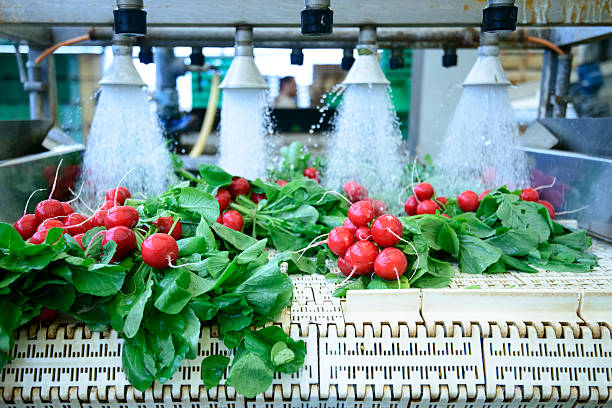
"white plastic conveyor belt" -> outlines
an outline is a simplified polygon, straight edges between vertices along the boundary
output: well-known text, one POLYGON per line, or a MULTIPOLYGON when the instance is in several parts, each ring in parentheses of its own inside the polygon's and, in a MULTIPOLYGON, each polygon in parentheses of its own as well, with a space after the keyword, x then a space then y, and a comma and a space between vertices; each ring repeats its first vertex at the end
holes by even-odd
POLYGON ((534 274, 514 273, 486 276, 458 275, 449 289, 349 292, 346 301, 332 297, 334 286, 319 275, 291 277, 295 287, 293 304, 277 323, 293 336, 306 341, 307 355, 305 366, 297 376, 279 375, 267 392, 253 399, 245 399, 223 384, 210 390, 203 388, 200 372, 200 361, 210 354, 229 353, 218 338, 217 327, 203 327, 198 358, 184 363, 170 381, 163 385, 157 383, 143 394, 129 385, 121 369, 121 341, 116 332, 96 333, 69 322, 57 322, 47 328, 29 327, 21 330, 12 353, 14 359, 0 374, 0 406, 25 408, 76 407, 128 408, 263 407, 269 408, 310 407, 562 407, 602 407, 612 405, 612 258, 610 248, 597 242, 593 248, 601 264, 595 271, 585 274, 542 273, 534 274))

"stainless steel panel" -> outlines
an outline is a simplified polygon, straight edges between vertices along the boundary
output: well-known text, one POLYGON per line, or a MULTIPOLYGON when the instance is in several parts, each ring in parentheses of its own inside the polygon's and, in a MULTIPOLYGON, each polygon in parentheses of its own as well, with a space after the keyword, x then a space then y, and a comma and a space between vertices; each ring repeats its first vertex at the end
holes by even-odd
POLYGON ((48 197, 54 180, 57 167, 61 159, 63 160, 59 173, 56 188, 53 197, 60 200, 67 200, 71 195, 68 188, 73 187, 79 173, 84 148, 81 144, 52 151, 23 157, 16 159, 0 162, 0 221, 12 223, 22 216, 27 199, 33 191, 42 188, 47 190, 35 194, 27 210, 30 214, 34 211, 35 203, 48 197))
POLYGON ((43 151, 42 142, 53 123, 49 120, 10 120, 6 121, 0 121, 0 146, 3 146, 0 150, 0 160, 3 160, 35 153, 43 151))
POLYGON ((552 150, 526 149, 532 168, 531 179, 533 187, 544 186, 553 184, 553 186, 539 190, 540 198, 549 201, 555 208, 557 212, 578 211, 564 215, 558 215, 557 219, 576 219, 580 227, 586 229, 592 234, 612 242, 612 159, 594 157, 575 153, 552 150))
POLYGON ((591 155, 606 158, 612 158, 612 118, 582 118, 576 119, 548 118, 538 119, 543 125, 559 139, 559 143, 556 147, 556 149, 591 155))

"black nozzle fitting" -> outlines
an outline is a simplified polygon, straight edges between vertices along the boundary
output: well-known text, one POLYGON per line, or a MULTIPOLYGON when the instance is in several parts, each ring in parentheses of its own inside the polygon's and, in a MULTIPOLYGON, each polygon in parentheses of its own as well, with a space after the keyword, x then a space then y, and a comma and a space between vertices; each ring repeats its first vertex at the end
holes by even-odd
POLYGON ((346 56, 342 58, 341 63, 341 69, 346 71, 350 70, 353 65, 355 61, 355 58, 352 56, 346 56))
POLYGON ((491 5, 483 9, 483 18, 482 31, 488 33, 508 32, 515 31, 516 27, 518 12, 518 8, 513 5, 491 5))
POLYGON ((306 8, 300 12, 301 18, 301 31, 303 35, 312 36, 332 34, 333 28, 333 11, 329 8, 306 8))
POLYGON ((456 66, 458 62, 458 59, 456 51, 456 47, 452 46, 445 46, 444 49, 444 53, 442 57, 442 66, 446 68, 453 67, 451 66, 456 66))
POLYGON ((138 37, 146 35, 146 11, 139 9, 117 9, 113 11, 114 19, 114 33, 129 37, 138 37))
POLYGON ((398 48, 395 48, 391 49, 391 54, 388 62, 388 66, 390 70, 395 70, 404 68, 405 64, 404 62, 403 49, 398 48))
POLYGON ((300 66, 303 65, 304 59, 304 55, 302 49, 297 48, 299 49, 292 49, 292 51, 290 55, 290 61, 291 65, 296 65, 300 66))
POLYGON ((190 61, 190 65, 197 66, 203 66, 205 61, 205 57, 202 52, 203 51, 199 48, 192 48, 192 51, 189 57, 190 61))
POLYGON ((139 61, 144 64, 149 64, 153 62, 154 58, 153 54, 152 49, 151 47, 141 46, 138 56, 139 57, 139 61))

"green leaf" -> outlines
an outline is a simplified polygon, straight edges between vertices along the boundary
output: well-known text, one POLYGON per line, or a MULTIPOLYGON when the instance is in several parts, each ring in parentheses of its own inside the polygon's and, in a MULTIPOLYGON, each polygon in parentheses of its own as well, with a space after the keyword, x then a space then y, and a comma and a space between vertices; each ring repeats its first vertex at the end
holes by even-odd
POLYGON ((16 305, 7 298, 5 297, 0 297, 0 309, 3 313, 0 313, 0 352, 8 353, 12 347, 13 341, 13 331, 19 326, 22 313, 20 307, 16 305))
POLYGON ((291 221, 295 221, 306 224, 314 224, 318 221, 319 217, 319 213, 316 208, 310 205, 303 205, 295 210, 281 213, 279 218, 291 221))
POLYGON ((147 350, 143 350, 145 340, 139 337, 132 339, 125 339, 122 351, 122 362, 123 370, 128 380, 133 387, 142 392, 149 388, 153 383, 155 379, 155 375, 150 372, 146 365, 147 350))
POLYGON ((0 223, 0 248, 9 250, 14 252, 19 250, 25 246, 25 242, 24 241, 16 230, 10 225, 6 223, 0 223))
POLYGON ((529 263, 524 260, 515 258, 507 255, 502 255, 502 259, 507 267, 507 269, 516 270, 524 272, 533 273, 538 273, 537 269, 530 266, 529 263))
POLYGON ((578 250, 585 250, 589 248, 592 244, 592 239, 586 235, 586 230, 581 230, 577 231, 563 235, 555 236, 552 240, 553 244, 554 243, 562 244, 568 247, 578 250))
POLYGON ((497 215, 501 221, 502 225, 515 230, 524 231, 529 231, 537 237, 539 242, 546 241, 550 235, 550 227, 547 222, 538 211, 539 204, 531 202, 519 201, 515 201, 508 197, 516 197, 512 195, 505 195, 500 204, 496 212, 497 215))
POLYGON ((276 366, 280 366, 291 362, 295 359, 295 355, 292 350, 288 348, 285 342, 280 341, 275 343, 271 350, 271 359, 275 367, 276 366))
POLYGON ((189 346, 188 350, 184 358, 191 359, 195 359, 197 356, 198 345, 200 338, 200 330, 201 326, 198 317, 190 307, 185 307, 180 314, 183 319, 185 324, 183 330, 181 334, 183 338, 189 346))
POLYGON ((468 235, 459 235, 460 245, 460 268, 463 273, 481 274, 491 265, 499 260, 502 255, 501 249, 495 247, 476 237, 468 235))
POLYGON ((468 212, 457 215, 451 219, 451 225, 461 234, 475 236, 479 238, 486 238, 495 235, 495 230, 483 222, 472 212, 468 212))
POLYGON ((410 217, 401 216, 399 218, 402 224, 403 229, 404 233, 409 232, 407 233, 416 234, 421 234, 421 229, 419 225, 418 219, 417 219, 410 217))
POLYGON ((232 175, 224 171, 221 167, 214 165, 203 163, 198 166, 198 169, 203 181, 210 186, 216 189, 216 188, 229 185, 232 179, 232 175))
POLYGON ((196 237, 184 238, 177 241, 177 245, 179 249, 179 257, 185 257, 191 255, 195 253, 203 253, 210 249, 211 251, 215 248, 209 248, 207 240, 205 237, 201 237, 195 236, 196 237))
POLYGON ((287 251, 296 250, 305 247, 308 243, 309 240, 303 237, 296 233, 287 231, 271 226, 270 225, 269 231, 273 245, 277 250, 282 252, 287 251))
POLYGON ((521 256, 526 255, 538 247, 539 242, 537 236, 528 231, 512 230, 508 231, 490 238, 486 240, 486 242, 502 250, 504 254, 512 256, 521 256))
POLYGON ((267 239, 263 239, 248 247, 248 248, 238 255, 237 260, 237 264, 247 264, 257 259, 265 249, 267 243, 267 239))
POLYGON ((95 264, 89 266, 87 269, 78 267, 72 268, 72 282, 77 290, 83 293, 99 296, 107 296, 116 294, 121 289, 126 273, 124 268, 119 265, 113 265, 95 264))
POLYGON ((459 253, 459 240, 457 235, 455 231, 446 223, 440 230, 437 240, 438 245, 444 250, 455 257, 457 257, 459 253))
POLYGON ((71 307, 75 300, 75 292, 74 287, 66 283, 64 284, 58 284, 46 285, 35 297, 36 301, 49 309, 65 311, 71 307))
POLYGON ((203 217, 195 231, 195 237, 203 237, 205 240, 208 248, 214 251, 217 247, 217 244, 215 238, 209 225, 203 217))
POLYGON ((129 310, 125 319, 123 330, 124 335, 128 338, 134 337, 137 333, 140 327, 143 317, 146 304, 152 294, 153 280, 148 280, 144 289, 138 296, 134 297, 132 302, 129 303, 129 310))
POLYGON ((266 391, 273 382, 274 372, 263 360, 253 353, 246 353, 243 357, 233 362, 229 372, 227 383, 235 388, 236 392, 243 395, 248 398, 253 398, 258 394, 266 391))
POLYGON ((159 286, 160 290, 154 303, 154 306, 159 310, 165 313, 172 314, 178 314, 187 304, 191 299, 191 293, 189 290, 191 280, 190 277, 191 273, 182 267, 178 269, 175 269, 165 274, 164 278, 160 281, 159 286))
POLYGON ((223 225, 218 223, 214 223, 211 227, 219 237, 226 241, 239 250, 243 251, 247 249, 251 246, 257 243, 257 240, 254 238, 229 228, 223 225))
POLYGON ((201 369, 201 374, 204 385, 207 389, 217 386, 220 382, 228 366, 230 361, 229 357, 222 355, 212 355, 207 357, 202 360, 201 369))
POLYGON ((114 241, 108 241, 103 247, 103 254, 101 258, 100 257, 100 262, 104 264, 108 264, 112 259, 115 253, 117 247, 117 243, 114 241))
POLYGON ((424 267, 426 272, 420 275, 418 278, 411 281, 411 286, 419 288, 440 288, 448 286, 455 272, 451 264, 447 262, 443 261, 427 256, 427 261, 424 267))
POLYGON ((333 296, 336 297, 345 297, 348 290, 362 290, 366 288, 365 281, 362 277, 356 279, 351 281, 344 285, 339 287, 334 291, 333 296))
POLYGON ((218 203, 212 195, 193 187, 185 187, 180 190, 178 198, 178 202, 182 209, 196 213, 203 217, 209 225, 214 224, 220 213, 218 203))

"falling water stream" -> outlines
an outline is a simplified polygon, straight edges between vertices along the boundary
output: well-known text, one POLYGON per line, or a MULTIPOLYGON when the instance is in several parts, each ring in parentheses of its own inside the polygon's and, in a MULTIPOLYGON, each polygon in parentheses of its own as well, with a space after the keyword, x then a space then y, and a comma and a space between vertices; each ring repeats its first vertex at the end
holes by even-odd
POLYGON ((265 176, 266 165, 266 136, 270 131, 270 119, 267 101, 267 91, 260 89, 230 89, 223 90, 223 98, 221 114, 220 133, 219 166, 229 173, 252 179, 265 176))
POLYGON ((354 180, 368 187, 371 198, 385 201, 388 207, 393 210, 397 205, 397 196, 402 182, 403 164, 402 138, 388 86, 384 85, 369 85, 353 84, 346 86, 341 103, 335 117, 331 136, 326 155, 328 162, 324 183, 328 188, 339 189, 346 181, 354 180))
POLYGON ((87 204, 92 208, 101 204, 108 189, 116 187, 120 180, 125 177, 121 184, 129 189, 132 193, 147 196, 156 195, 164 191, 174 180, 172 162, 156 115, 151 106, 147 92, 138 86, 113 85, 103 85, 87 141, 80 184, 81 196, 87 204))

